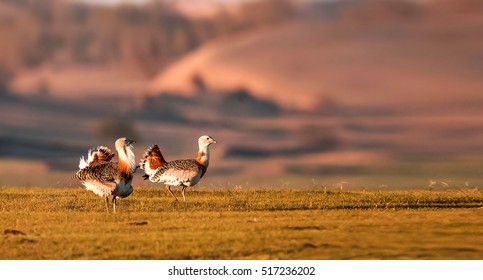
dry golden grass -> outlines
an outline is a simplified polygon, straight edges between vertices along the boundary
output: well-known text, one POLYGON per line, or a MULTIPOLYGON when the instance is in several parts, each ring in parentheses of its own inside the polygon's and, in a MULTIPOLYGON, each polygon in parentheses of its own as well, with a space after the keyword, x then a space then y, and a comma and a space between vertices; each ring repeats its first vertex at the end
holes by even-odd
POLYGON ((188 203, 175 203, 164 189, 138 188, 132 196, 119 202, 117 213, 106 213, 102 199, 81 189, 37 188, 0 188, 0 229, 3 237, 0 241, 0 259, 7 259, 479 259, 483 258, 482 191, 410 192, 337 192, 284 190, 190 191, 187 195, 188 203))

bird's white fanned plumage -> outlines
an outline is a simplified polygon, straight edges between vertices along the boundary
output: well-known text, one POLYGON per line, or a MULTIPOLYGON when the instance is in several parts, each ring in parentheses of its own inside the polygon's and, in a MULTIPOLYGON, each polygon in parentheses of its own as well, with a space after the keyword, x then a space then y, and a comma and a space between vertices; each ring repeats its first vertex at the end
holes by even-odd
POLYGON ((90 149, 88 151, 87 159, 85 159, 83 155, 80 159, 79 165, 79 169, 83 169, 96 162, 93 161, 95 160, 104 161, 108 162, 114 155, 109 148, 102 146, 97 146, 96 148, 90 149))
POLYGON ((99 146, 88 151, 87 160, 83 157, 80 158, 79 166, 80 170, 73 176, 80 180, 87 190, 91 191, 98 195, 106 198, 106 208, 108 196, 113 196, 113 206, 115 212, 115 205, 116 197, 128 197, 133 191, 132 183, 133 175, 136 169, 135 157, 132 144, 135 142, 124 138, 119 138, 115 144, 119 159, 118 163, 110 160, 115 156, 110 149, 103 146, 99 146))

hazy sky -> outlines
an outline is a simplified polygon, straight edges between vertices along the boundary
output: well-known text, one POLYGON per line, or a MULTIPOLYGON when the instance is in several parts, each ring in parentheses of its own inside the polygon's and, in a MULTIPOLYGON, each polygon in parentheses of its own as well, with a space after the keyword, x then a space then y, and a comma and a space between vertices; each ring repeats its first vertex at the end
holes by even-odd
MULTIPOLYGON (((149 0, 69 0, 71 1, 84 2, 86 3, 99 4, 114 5, 124 3, 136 4, 140 4, 151 1, 149 0)), ((254 0, 201 0, 207 2, 223 3, 238 2, 243 2, 252 1, 254 0)), ((174 2, 176 1, 174 0, 170 0, 174 2)), ((185 2, 187 1, 185 0, 181 0, 185 2)), ((192 0, 195 1, 200 1, 198 0, 192 0)))

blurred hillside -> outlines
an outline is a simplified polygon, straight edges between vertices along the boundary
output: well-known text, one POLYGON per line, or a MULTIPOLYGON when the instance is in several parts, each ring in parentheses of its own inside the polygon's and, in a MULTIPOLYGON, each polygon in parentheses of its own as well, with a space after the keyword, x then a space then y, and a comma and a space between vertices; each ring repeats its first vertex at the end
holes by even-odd
POLYGON ((430 106, 439 107, 474 104, 483 102, 483 85, 481 81, 482 67, 481 59, 483 42, 483 4, 479 1, 433 1, 423 5, 401 1, 365 1, 341 2, 338 8, 333 7, 333 17, 313 15, 239 34, 237 36, 209 42, 162 71, 154 81, 151 88, 154 93, 167 90, 193 94, 197 91, 192 82, 193 76, 203 80, 208 87, 219 90, 233 89, 244 86, 260 97, 270 99, 286 107, 306 110, 317 109, 328 100, 347 104, 368 105, 376 107, 410 105, 425 110, 430 106))
MULTIPOLYGON (((254 16, 247 10, 240 10, 237 16, 230 17, 221 10, 211 17, 195 18, 186 16, 173 1, 154 1, 144 5, 98 6, 91 6, 81 3, 58 0, 8 0, 0 2, 0 40, 1 44, 0 61, 1 84, 5 85, 13 82, 12 89, 18 91, 41 91, 47 89, 57 95, 79 93, 63 84, 70 83, 73 77, 81 78, 98 69, 105 69, 112 66, 110 70, 122 77, 143 82, 164 67, 205 42, 214 38, 253 28, 260 25, 281 20, 284 16, 280 11, 279 1, 267 1, 251 4, 264 9, 264 14, 254 16)), ((102 83, 92 78, 102 94, 104 89, 102 83)), ((97 73, 96 77, 103 77, 103 73, 97 73)), ((131 90, 136 88, 127 86, 131 90)))
MULTIPOLYGON (((136 157, 140 157, 147 146, 158 142, 168 160, 196 155, 196 139, 203 134, 211 134, 219 143, 213 147, 213 160, 203 186, 216 187, 245 186, 304 187, 336 186, 411 188, 439 185, 476 185, 483 182, 479 169, 483 160, 483 4, 477 0, 398 1, 394 0, 340 1, 237 1, 223 5, 206 1, 199 14, 184 1, 156 1, 143 5, 97 6, 59 0, 12 0, 0 2, 0 171, 0 185, 24 184, 65 186, 78 184, 68 179, 77 167, 78 157, 86 153, 88 148, 100 144, 112 147, 116 137, 127 136, 137 140, 136 157)), ((148 184, 137 179, 136 185, 148 184)))

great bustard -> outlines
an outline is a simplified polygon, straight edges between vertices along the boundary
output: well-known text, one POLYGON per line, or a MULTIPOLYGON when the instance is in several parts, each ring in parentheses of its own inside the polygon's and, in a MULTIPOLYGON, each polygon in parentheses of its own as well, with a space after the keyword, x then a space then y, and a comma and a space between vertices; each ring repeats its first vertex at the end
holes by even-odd
POLYGON ((113 196, 112 200, 113 204, 113 211, 116 212, 116 197, 124 198, 128 196, 133 192, 133 188, 131 184, 136 167, 135 156, 133 150, 133 145, 134 141, 124 138, 120 138, 114 143, 119 157, 118 162, 112 162, 111 160, 114 156, 110 149, 102 146, 97 147, 88 151, 88 156, 87 160, 82 157, 80 159, 79 166, 80 170, 73 177, 77 179, 89 190, 102 197, 105 197, 106 209, 109 212, 108 202, 111 195, 113 196))
POLYGON ((176 187, 180 186, 184 202, 186 202, 185 191, 187 187, 196 185, 206 172, 209 164, 210 155, 209 150, 209 146, 216 142, 212 137, 205 135, 200 137, 198 141, 199 149, 198 155, 196 159, 176 160, 167 162, 162 155, 158 145, 151 146, 145 153, 140 166, 145 172, 144 178, 154 182, 164 183, 167 189, 174 198, 178 201, 177 197, 172 193, 171 186, 176 187))

